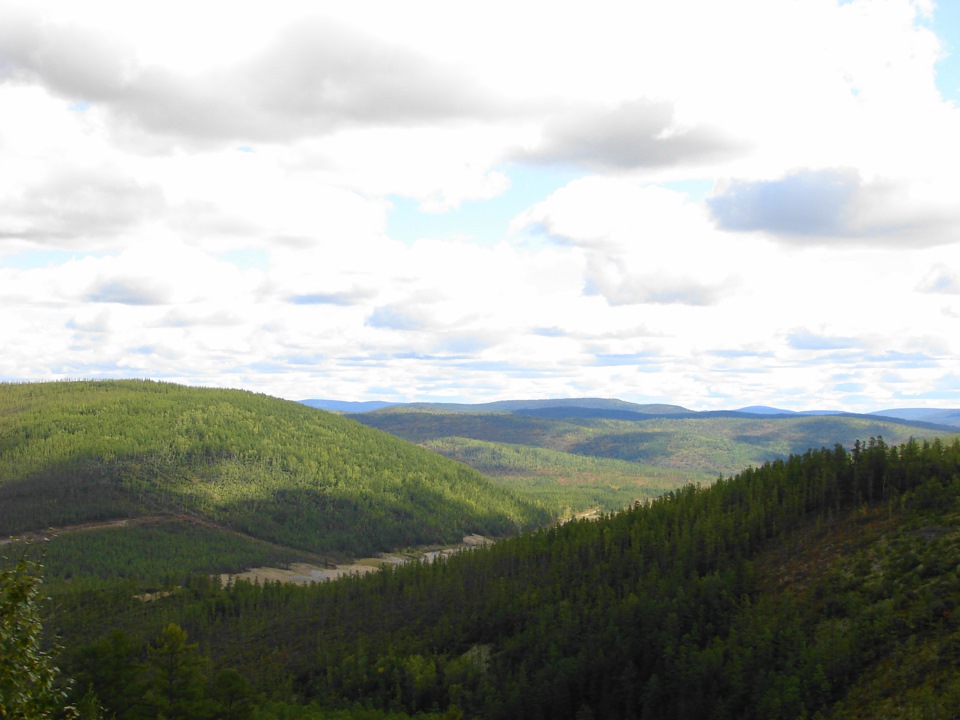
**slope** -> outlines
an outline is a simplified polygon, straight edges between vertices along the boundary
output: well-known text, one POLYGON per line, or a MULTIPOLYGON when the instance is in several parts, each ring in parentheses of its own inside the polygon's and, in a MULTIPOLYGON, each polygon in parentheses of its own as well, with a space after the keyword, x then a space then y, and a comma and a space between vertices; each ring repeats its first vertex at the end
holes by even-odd
POLYGON ((395 568, 373 577, 304 588, 239 584, 223 588, 208 580, 194 580, 186 590, 156 600, 149 614, 126 597, 97 595, 97 610, 76 626, 87 632, 105 621, 125 629, 136 640, 89 646, 72 660, 71 669, 85 680, 121 649, 134 657, 167 622, 179 622, 221 668, 238 668, 259 691, 276 694, 270 717, 333 717, 293 712, 291 698, 340 708, 361 702, 368 708, 410 713, 446 710, 448 717, 488 718, 652 718, 949 717, 960 698, 960 675, 955 662, 960 630, 955 612, 960 599, 955 553, 960 546, 960 443, 909 443, 895 448, 876 440, 845 449, 811 451, 740 473, 706 488, 689 487, 647 504, 591 522, 579 521, 511 539, 436 563, 395 568))
POLYGON ((606 511, 622 508, 654 490, 663 492, 691 482, 707 483, 750 466, 804 452, 807 448, 830 447, 837 443, 850 448, 858 438, 876 436, 894 443, 920 438, 949 435, 953 429, 890 419, 856 415, 802 415, 759 416, 746 413, 697 413, 624 417, 618 408, 603 410, 605 416, 582 415, 583 408, 550 407, 540 410, 521 409, 516 412, 457 412, 398 407, 355 416, 357 420, 471 465, 516 491, 546 500, 555 511, 598 507, 606 511), (509 472, 498 466, 499 458, 509 457, 509 472), (583 458, 598 460, 588 470, 583 458))
POLYGON ((108 381, 0 385, 0 536, 46 527, 159 513, 189 513, 285 546, 316 552, 359 554, 418 544, 457 541, 466 533, 502 535, 549 520, 549 514, 490 482, 475 471, 343 417, 311 409, 300 404, 242 391, 193 388, 146 381, 108 381))
POLYGON ((936 423, 949 426, 960 427, 960 409, 898 408, 878 411, 871 414, 882 416, 898 418, 909 420, 936 423))

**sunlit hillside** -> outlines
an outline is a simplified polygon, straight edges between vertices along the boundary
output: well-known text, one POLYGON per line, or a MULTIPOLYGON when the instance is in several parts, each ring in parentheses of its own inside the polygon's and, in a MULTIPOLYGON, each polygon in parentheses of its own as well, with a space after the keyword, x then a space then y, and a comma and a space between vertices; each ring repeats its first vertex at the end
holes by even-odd
POLYGON ((40 528, 162 513, 195 516, 265 540, 308 551, 359 554, 425 543, 458 541, 465 533, 504 535, 551 520, 547 512, 492 483, 472 469, 345 418, 272 397, 242 391, 193 388, 143 381, 0 384, 0 537, 40 528))

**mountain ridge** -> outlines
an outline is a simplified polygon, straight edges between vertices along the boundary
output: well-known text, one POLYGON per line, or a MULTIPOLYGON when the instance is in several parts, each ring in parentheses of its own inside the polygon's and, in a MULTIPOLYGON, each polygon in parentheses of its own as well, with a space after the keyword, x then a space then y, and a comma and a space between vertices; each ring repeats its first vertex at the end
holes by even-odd
POLYGON ((351 414, 392 410, 402 411, 408 409, 474 413, 503 412, 530 414, 541 413, 558 417, 565 411, 579 412, 581 417, 588 416, 586 411, 599 411, 594 416, 601 416, 600 412, 609 412, 608 417, 627 417, 626 414, 664 416, 672 415, 707 416, 828 416, 838 415, 857 416, 874 416, 920 422, 943 428, 960 427, 960 409, 909 407, 859 412, 840 410, 791 410, 765 405, 753 405, 732 409, 710 410, 692 410, 679 405, 659 403, 644 404, 612 398, 565 398, 497 401, 477 403, 409 402, 379 401, 342 401, 326 399, 306 399, 298 402, 320 409, 351 414))

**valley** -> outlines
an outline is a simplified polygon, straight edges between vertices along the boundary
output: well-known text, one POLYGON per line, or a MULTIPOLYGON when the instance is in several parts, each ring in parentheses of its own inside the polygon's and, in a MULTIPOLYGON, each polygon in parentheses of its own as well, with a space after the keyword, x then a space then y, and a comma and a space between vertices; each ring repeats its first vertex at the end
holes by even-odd
POLYGON ((287 567, 263 567, 253 568, 237 573, 225 573, 220 575, 221 582, 225 584, 241 580, 259 583, 269 582, 292 583, 300 585, 334 580, 351 575, 363 575, 410 562, 432 562, 456 553, 481 547, 491 543, 490 539, 477 535, 464 536, 462 542, 456 545, 444 546, 428 546, 389 553, 380 554, 374 557, 359 558, 345 564, 323 565, 304 563, 292 563, 287 567))
POLYGON ((17 590, 42 578, 44 599, 26 602, 44 628, 44 644, 62 674, 60 687, 84 718, 293 720, 511 718, 822 718, 895 717, 904 709, 945 714, 960 703, 960 676, 951 655, 960 638, 957 551, 960 546, 960 442, 951 426, 867 416, 687 415, 682 407, 658 406, 646 415, 620 403, 510 405, 494 408, 383 408, 350 418, 262 395, 137 381, 0 385, 0 606, 32 596, 17 590), (163 667, 176 667, 176 692, 166 683, 163 667))
POLYGON ((628 506, 637 500, 647 500, 690 483, 704 483, 814 448, 840 446, 850 448, 858 438, 881 437, 895 445, 915 438, 952 437, 958 428, 914 419, 845 414, 810 415, 793 413, 717 412, 695 413, 677 406, 637 405, 616 401, 587 399, 464 406, 394 406, 349 415, 361 423, 385 431, 472 467, 514 491, 547 504, 558 516, 570 516, 580 509, 595 506, 608 513, 628 506))

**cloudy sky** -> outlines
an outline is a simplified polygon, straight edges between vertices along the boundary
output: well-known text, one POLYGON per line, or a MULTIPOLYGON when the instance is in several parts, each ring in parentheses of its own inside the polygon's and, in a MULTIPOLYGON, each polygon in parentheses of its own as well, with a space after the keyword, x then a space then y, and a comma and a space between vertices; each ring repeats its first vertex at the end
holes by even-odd
POLYGON ((960 2, 922 0, 649 0, 626 2, 290 2, 0 2, 0 380, 140 377, 254 390, 292 399, 485 401, 513 398, 595 396, 714 409, 764 403, 792 409, 874 410, 902 406, 960 407, 960 2))

